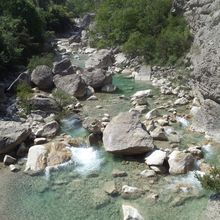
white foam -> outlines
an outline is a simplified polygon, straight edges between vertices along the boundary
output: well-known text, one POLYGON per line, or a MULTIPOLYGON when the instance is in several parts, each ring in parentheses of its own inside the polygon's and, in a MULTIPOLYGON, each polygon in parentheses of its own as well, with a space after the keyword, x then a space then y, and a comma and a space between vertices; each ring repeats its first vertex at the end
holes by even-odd
POLYGON ((101 152, 91 147, 87 147, 89 148, 70 148, 72 152, 72 160, 73 160, 75 164, 75 168, 78 173, 82 175, 88 175, 88 174, 98 170, 100 169, 103 162, 104 162, 104 158, 102 157, 101 152))
POLYGON ((189 121, 182 117, 176 116, 176 120, 180 123, 181 123, 183 127, 188 127, 190 125, 189 121))
POLYGON ((181 186, 180 189, 184 192, 188 192, 188 186, 189 186, 193 188, 202 189, 201 183, 199 181, 196 177, 195 175, 197 174, 202 176, 206 173, 199 171, 192 171, 190 172, 184 176, 179 177, 175 177, 172 179, 172 183, 169 186, 171 189, 176 186, 181 186))

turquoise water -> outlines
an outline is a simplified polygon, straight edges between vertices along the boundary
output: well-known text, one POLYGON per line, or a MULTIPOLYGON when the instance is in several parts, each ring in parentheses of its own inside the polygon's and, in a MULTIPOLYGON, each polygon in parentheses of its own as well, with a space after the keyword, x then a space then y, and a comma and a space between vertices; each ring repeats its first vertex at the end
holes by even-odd
MULTIPOLYGON (((147 220, 195 220, 200 219, 207 204, 208 198, 207 194, 202 189, 194 177, 193 173, 179 177, 164 176, 157 178, 149 179, 143 178, 138 174, 146 168, 143 157, 136 158, 126 157, 115 157, 107 153, 101 148, 88 148, 85 146, 73 149, 73 159, 72 163, 55 171, 51 171, 48 177, 44 175, 33 177, 25 175, 20 172, 15 184, 10 189, 7 200, 7 220, 72 220, 118 220, 123 219, 121 206, 124 204, 130 204, 138 209, 147 220), (128 185, 137 187, 143 190, 143 195, 137 199, 123 199, 120 194, 121 189, 123 185, 128 185), (105 193, 105 183, 113 181, 118 192, 118 195, 110 196, 105 193), (112 178, 112 172, 115 169, 122 170, 127 172, 128 176, 119 178, 112 178), (158 194, 158 200, 151 199, 152 194, 158 194)), ((122 100, 118 97, 123 94, 127 97, 142 89, 153 89, 154 98, 149 100, 151 107, 155 106, 154 100, 160 98, 159 91, 147 83, 137 82, 127 79, 122 76, 114 76, 114 82, 120 89, 114 94, 97 94, 99 102, 87 102, 84 106, 87 115, 102 117, 103 113, 110 113, 112 117, 122 111, 126 111, 131 108, 129 100, 122 100), (95 108, 101 101, 102 109, 95 108)), ((82 137, 87 136, 87 132, 81 127, 80 121, 72 117, 63 122, 62 128, 64 132, 70 134, 74 137, 82 137)), ((194 142, 203 141, 200 135, 192 133, 182 128, 180 124, 175 128, 183 132, 184 136, 183 145, 194 142)), ((207 160, 212 161, 214 157, 210 154, 207 160)))

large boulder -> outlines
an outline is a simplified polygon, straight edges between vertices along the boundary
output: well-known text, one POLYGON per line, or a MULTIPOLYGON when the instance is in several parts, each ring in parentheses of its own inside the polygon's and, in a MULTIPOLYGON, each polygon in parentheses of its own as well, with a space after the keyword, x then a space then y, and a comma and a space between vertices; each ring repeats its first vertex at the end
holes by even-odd
POLYGON ((70 59, 66 58, 58 62, 55 62, 53 65, 53 74, 55 75, 59 74, 60 75, 67 75, 75 73, 75 71, 71 63, 70 59))
POLYGON ((56 87, 57 88, 61 90, 62 90, 68 94, 77 98, 81 98, 85 96, 86 94, 86 85, 84 81, 81 77, 80 75, 76 74, 72 74, 70 75, 65 75, 63 76, 59 75, 55 75, 54 78, 54 83, 56 87))
POLYGON ((70 160, 72 156, 72 155, 71 151, 67 148, 66 149, 67 145, 61 142, 61 143, 56 142, 52 142, 45 145, 37 145, 33 146, 29 149, 27 161, 25 171, 31 171, 38 172, 42 171, 48 166, 55 166, 63 163, 70 160))
POLYGON ((17 146, 27 139, 31 132, 27 125, 23 124, 19 122, 9 121, 0 121, 0 154, 4 154, 9 152, 16 148, 17 146))
POLYGON ((31 105, 33 109, 40 110, 49 113, 55 113, 60 111, 61 110, 56 101, 52 98, 47 95, 39 94, 37 95, 36 95, 30 99, 30 105, 31 105))
POLYGON ((46 124, 36 132, 36 136, 38 137, 42 137, 49 138, 55 137, 58 132, 60 128, 59 124, 57 123, 59 122, 53 121, 50 122, 46 124))
POLYGON ((188 173, 186 172, 190 171, 194 169, 194 160, 193 156, 189 153, 186 153, 176 150, 169 155, 168 165, 169 163, 169 173, 175 175, 188 173))
POLYGON ((131 155, 142 154, 153 150, 154 149, 153 140, 143 126, 139 119, 139 115, 138 115, 134 113, 126 112, 122 112, 124 113, 121 113, 117 116, 113 118, 111 122, 108 124, 103 133, 103 141, 106 151, 116 154, 125 155, 131 155))
POLYGON ((93 87, 95 89, 99 89, 107 85, 112 83, 112 75, 106 73, 104 70, 100 69, 89 69, 85 70, 82 76, 82 77, 87 85, 93 87))
POLYGON ((141 215, 137 209, 129 205, 122 205, 123 213, 123 220, 144 220, 143 216, 141 215))
POLYGON ((97 53, 96 53, 91 56, 85 63, 85 68, 89 69, 90 68, 94 68, 92 69, 99 68, 107 68, 113 64, 112 51, 110 50, 104 49, 99 50, 97 53))
POLYGON ((46 146, 42 145, 36 145, 34 146, 33 146, 29 149, 27 161, 25 171, 31 170, 32 171, 38 172, 44 170, 46 168, 47 162, 47 155, 48 151, 46 146))
POLYGON ((53 85, 53 75, 51 70, 52 69, 45 65, 40 65, 42 66, 37 66, 34 70, 31 75, 31 81, 41 90, 45 90, 47 91, 52 89, 53 85))

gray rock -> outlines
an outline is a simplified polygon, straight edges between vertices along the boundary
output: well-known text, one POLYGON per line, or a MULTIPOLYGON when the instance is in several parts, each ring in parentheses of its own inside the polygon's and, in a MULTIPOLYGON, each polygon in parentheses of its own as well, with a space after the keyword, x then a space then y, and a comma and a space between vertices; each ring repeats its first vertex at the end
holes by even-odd
POLYGON ((11 172, 17 172, 21 169, 16 165, 12 164, 8 166, 10 167, 9 168, 11 172))
POLYGON ((200 132, 204 132, 208 135, 212 137, 214 140, 219 141, 220 141, 219 132, 220 134, 220 116, 219 118, 220 112, 220 105, 215 102, 211 100, 207 99, 206 101, 205 99, 200 107, 193 107, 191 111, 191 113, 193 116, 192 124, 191 128, 196 131, 200 132))
POLYGON ((91 96, 88 98, 87 97, 87 101, 93 101, 98 100, 97 96, 93 95, 91 96))
POLYGON ((129 205, 122 205, 123 213, 123 220, 144 220, 143 216, 141 215, 137 209, 129 205))
POLYGON ((125 199, 136 199, 140 197, 143 193, 142 190, 139 189, 139 188, 126 185, 125 184, 122 188, 122 197, 125 199))
POLYGON ((114 117, 111 121, 106 127, 103 133, 103 140, 104 146, 106 151, 116 154, 125 155, 131 155, 142 154, 150 151, 154 149, 153 141, 149 134, 148 133, 143 127, 139 119, 139 116, 134 113, 124 112, 117 115, 119 116, 114 117))
POLYGON ((112 176, 115 178, 120 177, 124 177, 128 176, 127 172, 119 170, 114 169, 112 172, 112 176))
POLYGON ((3 160, 4 165, 16 164, 14 163, 16 163, 16 159, 13 157, 9 155, 5 155, 4 159, 3 160))
POLYGON ((126 65, 128 61, 125 55, 126 54, 121 53, 119 53, 115 55, 115 64, 114 62, 115 66, 121 67, 124 67, 126 65))
POLYGON ((139 71, 140 72, 137 72, 135 76, 135 80, 150 81, 151 79, 151 73, 152 75, 151 70, 151 66, 142 65, 139 71))
POLYGON ((185 105, 189 103, 188 99, 187 99, 184 97, 178 99, 173 103, 176 105, 185 105))
POLYGON ((116 188, 115 182, 113 181, 109 181, 105 183, 104 186, 104 191, 109 195, 113 196, 117 194, 118 192, 116 188))
POLYGON ((79 35, 74 35, 67 40, 69 40, 69 44, 76 43, 80 43, 81 41, 81 36, 79 35))
POLYGON ((39 145, 43 144, 47 142, 47 139, 43 137, 41 138, 36 138, 34 139, 34 143, 35 145, 39 145))
POLYGON ((154 177, 156 176, 156 172, 153 170, 145 170, 141 172, 140 175, 147 178, 154 177))
MULTIPOLYGON (((55 76, 57 74, 62 75, 68 75, 68 74, 70 71, 72 66, 71 61, 67 58, 65 59, 64 59, 58 62, 55 62, 53 65, 53 72, 55 76)), ((69 73, 71 74, 74 72, 69 73)))
POLYGON ((169 167, 169 173, 175 175, 188 173, 186 172, 190 171, 194 169, 194 160, 193 156, 189 153, 185 153, 180 151, 173 151, 169 156, 169 161, 168 159, 169 167))
POLYGON ((42 65, 41 66, 37 66, 34 70, 31 75, 31 80, 40 90, 44 90, 47 91, 52 89, 54 84, 53 83, 53 75, 51 70, 48 66, 42 65))
POLYGON ((161 127, 157 127, 152 131, 150 133, 151 137, 155 140, 164 141, 168 141, 168 138, 163 128, 161 127))
POLYGON ((36 95, 30 99, 30 105, 31 105, 33 109, 35 109, 43 111, 47 113, 55 113, 60 111, 61 110, 56 101, 52 98, 46 95, 38 94, 40 95, 36 95))
POLYGON ((145 163, 150 166, 152 165, 157 166, 163 165, 164 162, 166 158, 166 152, 160 150, 156 150, 153 152, 145 158, 145 163))
POLYGON ((76 74, 72 74, 70 75, 64 75, 66 76, 56 75, 54 77, 54 83, 56 87, 57 88, 67 93, 68 94, 77 98, 81 98, 85 96, 86 94, 86 85, 84 81, 81 77, 81 76, 76 74))
POLYGON ((45 125, 36 132, 36 136, 39 137, 51 138, 56 136, 56 135, 59 131, 60 127, 58 123, 55 121, 51 121, 53 122, 50 122, 45 125))
POLYGON ((96 52, 98 53, 93 54, 85 63, 85 67, 88 68, 107 68, 113 64, 112 51, 106 49, 102 49, 98 51, 96 52))
POLYGON ((13 150, 20 144, 27 139, 31 132, 27 125, 23 124, 19 122, 9 121, 0 121, 0 154, 4 154, 9 152, 13 150))
POLYGON ((47 157, 48 149, 43 145, 36 145, 34 146, 33 146, 29 149, 27 162, 26 165, 25 171, 29 171, 30 170, 35 172, 39 172, 45 169, 47 164, 47 157))
POLYGON ((108 85, 112 83, 112 76, 111 74, 107 74, 104 70, 100 69, 89 69, 85 70, 82 76, 83 79, 88 86, 90 86, 95 89, 100 89, 106 85, 108 85))
POLYGON ((115 92, 117 89, 117 87, 115 85, 109 84, 107 85, 104 86, 104 88, 103 86, 101 90, 102 92, 111 93, 115 92))
POLYGON ((85 118, 84 122, 83 120, 82 126, 90 132, 94 134, 98 134, 102 133, 101 130, 102 126, 101 121, 92 117, 88 117, 86 118, 85 118))

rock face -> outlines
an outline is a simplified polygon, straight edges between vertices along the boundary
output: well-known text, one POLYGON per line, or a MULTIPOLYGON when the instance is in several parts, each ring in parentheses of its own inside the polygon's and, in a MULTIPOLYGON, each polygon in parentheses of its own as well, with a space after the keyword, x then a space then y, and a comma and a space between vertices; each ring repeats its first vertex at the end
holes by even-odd
POLYGON ((208 110, 206 101, 201 107, 200 112, 206 115, 208 120, 207 121, 205 116, 200 122, 196 119, 197 122, 195 127, 199 130, 201 126, 205 130, 208 125, 211 121, 213 129, 208 128, 208 133, 212 134, 212 130, 215 133, 216 128, 219 128, 219 122, 216 118, 216 109, 220 108, 220 87, 219 88, 220 80, 220 17, 219 0, 205 0, 201 1, 189 0, 190 1, 175 0, 174 5, 174 11, 179 12, 183 12, 186 19, 189 25, 194 36, 193 44, 187 61, 189 66, 192 71, 191 77, 194 77, 192 82, 196 97, 203 101, 203 99, 212 101, 212 109, 215 108, 214 113, 212 110, 208 110))
POLYGON ((48 66, 42 65, 41 66, 37 66, 33 72, 32 72, 31 76, 31 80, 40 90, 44 90, 48 91, 48 90, 52 89, 53 85, 53 75, 51 70, 48 66))
POLYGON ((129 205, 122 205, 123 212, 123 216, 124 216, 123 220, 144 220, 143 216, 141 215, 137 209, 129 205))
POLYGON ((35 96, 31 98, 30 103, 34 110, 35 109, 39 110, 49 113, 55 113, 60 111, 60 108, 55 100, 55 99, 52 98, 46 95, 35 95, 35 96))
POLYGON ((112 82, 112 76, 106 73, 104 70, 100 69, 88 69, 83 73, 82 77, 86 84, 89 86, 93 87, 95 89, 100 89, 106 85, 111 84, 112 82))
POLYGON ((108 124, 103 133, 103 141, 106 151, 116 154, 125 155, 131 155, 142 154, 150 151, 154 148, 153 141, 152 139, 139 120, 139 116, 137 114, 128 112, 124 112, 113 118, 111 122, 108 124))
POLYGON ((0 121, 0 154, 4 154, 11 151, 24 141, 25 141, 30 134, 30 129, 25 125, 19 122, 9 121, 0 121))
POLYGON ((55 75, 54 78, 54 83, 56 87, 57 88, 61 90, 62 90, 68 94, 77 98, 81 98, 85 96, 86 92, 86 85, 84 81, 81 77, 81 76, 76 74, 72 74, 70 75, 65 75, 63 76, 59 75, 55 75))
POLYGON ((193 122, 191 127, 195 130, 201 132, 207 132, 205 133, 213 137, 216 141, 220 141, 219 133, 220 131, 220 117, 219 119, 220 111, 220 105, 215 102, 211 100, 208 99, 203 101, 200 107, 193 107, 191 111, 191 112, 193 116, 193 122))
POLYGON ((90 68, 94 68, 92 69, 99 68, 107 68, 113 64, 112 52, 111 51, 106 49, 101 49, 103 50, 100 50, 96 53, 91 56, 86 62, 85 64, 85 68, 89 69, 90 68))
POLYGON ((169 161, 168 159, 169 167, 169 173, 175 175, 188 173, 186 172, 190 171, 194 169, 194 160, 193 156, 189 153, 185 153, 180 151, 173 151, 169 156, 169 161))

